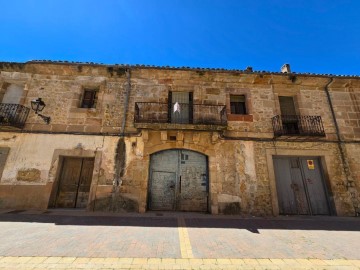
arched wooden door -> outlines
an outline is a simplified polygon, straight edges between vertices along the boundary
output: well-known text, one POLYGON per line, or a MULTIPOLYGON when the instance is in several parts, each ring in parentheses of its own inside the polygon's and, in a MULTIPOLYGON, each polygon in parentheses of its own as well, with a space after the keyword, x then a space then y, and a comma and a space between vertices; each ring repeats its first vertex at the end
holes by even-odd
POLYGON ((184 211, 189 211, 204 212, 208 211, 208 179, 207 156, 193 151, 175 149, 173 150, 168 150, 152 154, 150 160, 149 202, 149 210, 184 211))

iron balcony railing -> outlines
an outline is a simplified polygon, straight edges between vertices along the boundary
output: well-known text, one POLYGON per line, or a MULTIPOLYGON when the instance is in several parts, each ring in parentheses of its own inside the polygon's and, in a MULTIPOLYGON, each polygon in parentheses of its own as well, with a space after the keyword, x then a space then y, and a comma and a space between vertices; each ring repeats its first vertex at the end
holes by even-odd
POLYGON ((135 102, 135 115, 134 119, 135 123, 166 123, 189 124, 217 125, 221 125, 225 126, 227 124, 226 111, 226 107, 223 105, 210 105, 196 104, 174 103, 173 104, 152 102, 135 102))
POLYGON ((319 116, 309 116, 287 115, 277 115, 272 118, 272 122, 275 136, 281 136, 285 135, 294 136, 298 135, 299 136, 325 136, 325 133, 321 117, 319 116))
POLYGON ((12 104, 0 103, 0 125, 3 126, 11 126, 19 128, 23 128, 24 126, 29 113, 30 109, 24 106, 17 104, 12 104))

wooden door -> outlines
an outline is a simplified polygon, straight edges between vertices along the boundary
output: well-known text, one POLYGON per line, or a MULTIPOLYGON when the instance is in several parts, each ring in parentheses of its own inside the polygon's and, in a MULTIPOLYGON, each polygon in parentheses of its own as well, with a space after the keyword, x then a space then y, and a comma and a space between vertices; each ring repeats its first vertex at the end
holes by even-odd
POLYGON ((175 149, 164 151, 151 155, 150 164, 149 206, 149 210, 170 210, 191 211, 206 212, 208 208, 208 184, 207 159, 205 155, 193 151, 185 150, 179 150, 175 149))
POLYGON ((88 201, 91 184, 92 177, 94 165, 94 159, 90 158, 84 158, 82 162, 82 167, 79 182, 77 194, 76 204, 76 208, 86 208, 88 201))
POLYGON ((206 212, 207 210, 208 187, 207 166, 206 156, 192 151, 184 150, 179 150, 179 183, 178 196, 177 203, 178 201, 177 209, 183 211, 191 211, 206 212))
POLYGON ((306 195, 305 188, 303 182, 300 166, 297 158, 277 157, 274 159, 274 163, 276 182, 278 200, 279 208, 279 214, 289 215, 290 214, 296 214, 300 215, 305 214, 310 214, 308 206, 308 201, 306 195))
POLYGON ((151 187, 150 208, 153 210, 174 210, 175 204, 175 194, 176 174, 177 173, 173 172, 153 171, 151 179, 151 187))
POLYGON ((322 173, 320 162, 318 157, 273 157, 274 165, 278 200, 279 206, 279 214, 284 214, 289 215, 293 214, 298 215, 330 215, 330 207, 328 193, 322 173))
POLYGON ((60 174, 59 185, 55 206, 62 208, 84 208, 87 206, 91 182, 94 163, 94 158, 87 158, 65 157, 63 161, 62 169, 60 174))
POLYGON ((302 167, 303 175, 307 190, 309 198, 309 202, 311 206, 311 210, 313 215, 330 215, 329 202, 327 192, 324 179, 321 172, 321 167, 319 159, 315 157, 309 157, 307 158, 301 158, 300 160, 302 167))

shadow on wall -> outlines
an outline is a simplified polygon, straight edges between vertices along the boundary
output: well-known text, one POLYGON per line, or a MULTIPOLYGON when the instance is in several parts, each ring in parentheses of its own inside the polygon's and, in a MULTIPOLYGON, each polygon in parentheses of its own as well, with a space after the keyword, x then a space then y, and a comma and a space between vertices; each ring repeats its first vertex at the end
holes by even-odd
POLYGON ((114 212, 118 213, 139 212, 139 206, 137 201, 128 197, 126 197, 119 193, 115 193, 110 197, 101 198, 97 198, 96 200, 91 202, 90 205, 93 205, 93 210, 96 211, 114 212))
POLYGON ((226 215, 236 215, 241 214, 241 207, 239 202, 234 202, 230 203, 219 203, 219 209, 220 213, 222 213, 226 215))

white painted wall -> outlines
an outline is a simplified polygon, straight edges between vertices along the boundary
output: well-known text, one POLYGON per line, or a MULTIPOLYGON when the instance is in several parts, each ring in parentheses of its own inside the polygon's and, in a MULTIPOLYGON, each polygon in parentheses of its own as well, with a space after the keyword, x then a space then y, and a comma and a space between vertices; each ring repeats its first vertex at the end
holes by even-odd
POLYGON ((0 147, 10 147, 9 153, 0 184, 45 184, 49 181, 54 180, 49 178, 49 171, 51 168, 55 149, 66 150, 70 150, 78 148, 82 148, 83 150, 102 151, 101 166, 108 175, 108 178, 113 177, 114 163, 114 152, 117 145, 118 137, 89 136, 56 134, 30 134, 8 133, 0 133, 0 147), (18 170, 30 169, 32 168, 40 170, 41 174, 40 181, 32 182, 19 182, 16 178, 18 170))

